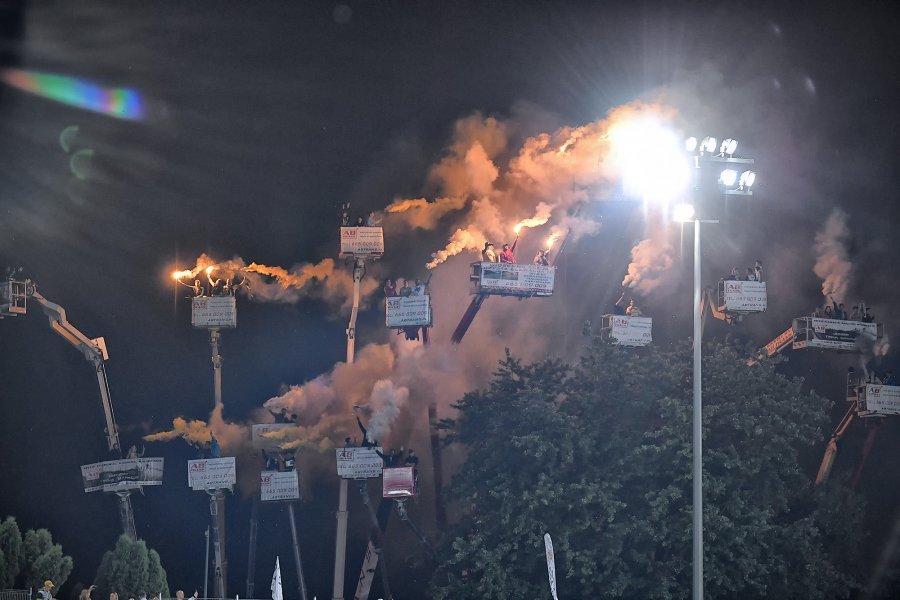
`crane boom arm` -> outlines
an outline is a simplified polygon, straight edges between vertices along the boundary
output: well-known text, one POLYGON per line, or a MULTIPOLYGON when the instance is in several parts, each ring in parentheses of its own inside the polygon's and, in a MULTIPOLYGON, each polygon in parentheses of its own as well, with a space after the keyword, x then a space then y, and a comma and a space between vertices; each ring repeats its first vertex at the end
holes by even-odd
POLYGON ((39 303, 47 316, 52 329, 77 349, 81 351, 87 360, 94 366, 98 381, 106 422, 106 432, 109 451, 121 451, 105 368, 105 361, 109 358, 103 337, 92 339, 87 337, 67 320, 65 309, 57 304, 50 301, 34 289, 32 285, 30 291, 29 296, 35 301, 39 303))
POLYGON ((788 347, 794 341, 794 333, 793 326, 791 326, 767 344, 758 352, 756 356, 747 360, 747 365, 750 366, 766 358, 773 356, 788 347))
POLYGON ((842 419, 838 426, 832 434, 827 444, 826 448, 816 479, 816 484, 818 485, 826 481, 829 477, 838 449, 838 444, 845 434, 856 415, 857 408, 855 402, 842 419))

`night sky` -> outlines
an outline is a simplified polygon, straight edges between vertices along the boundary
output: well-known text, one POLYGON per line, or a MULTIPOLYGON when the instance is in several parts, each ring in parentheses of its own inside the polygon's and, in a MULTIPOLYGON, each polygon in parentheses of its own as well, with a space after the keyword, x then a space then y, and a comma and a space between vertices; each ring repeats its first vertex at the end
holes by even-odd
MULTIPOLYGON (((450 155, 465 119, 505 123, 508 144, 492 158, 501 171, 527 138, 598 121, 615 107, 641 99, 671 107, 680 133, 738 138, 740 155, 755 158, 759 181, 753 197, 716 206, 722 224, 704 230, 705 282, 761 258, 769 281, 769 311, 734 328, 710 323, 707 336, 739 338, 760 347, 823 300, 813 241, 836 206, 847 213, 848 304, 865 298, 890 336, 900 331, 893 268, 900 260, 895 234, 900 218, 893 176, 898 170, 898 9, 891 3, 778 3, 376 2, 20 2, 0 2, 3 66, 77 77, 105 87, 132 88, 141 94, 144 118, 131 120, 80 109, 0 84, 0 267, 20 267, 83 333, 108 342, 110 387, 124 447, 170 427, 173 417, 207 419, 213 403, 208 336, 191 328, 186 288, 176 289, 170 272, 193 267, 200 253, 285 267, 337 257, 339 206, 349 200, 353 216, 381 209, 396 199, 445 196, 433 167, 450 155), (67 154, 59 137, 70 126, 79 126, 67 154), (93 157, 72 164, 77 149, 93 149, 93 157)), ((5 415, 0 442, 0 516, 15 515, 23 529, 47 526, 76 564, 70 582, 89 582, 120 531, 114 498, 82 491, 79 465, 108 458, 95 377, 82 357, 51 331, 38 307, 23 318, 0 320, 0 400, 5 415)), ((460 391, 482 384, 507 346, 529 359, 577 356, 583 320, 596 320, 618 295, 633 244, 653 234, 638 205, 607 187, 585 187, 581 216, 603 223, 598 231, 567 244, 555 298, 541 301, 490 299, 454 361, 461 368, 460 391)), ((238 328, 223 335, 225 418, 235 423, 253 422, 252 412, 286 389, 331 371, 345 354, 343 299, 312 292, 290 302, 238 301, 238 328)), ((202 589, 207 502, 187 489, 184 462, 195 454, 184 442, 147 445, 148 454, 166 456, 165 485, 134 497, 138 535, 159 551, 172 589, 202 589)), ((330 598, 337 479, 313 457, 299 514, 306 575, 312 594, 330 598)), ((369 277, 424 276, 424 265, 466 218, 450 215, 428 231, 386 224, 386 256, 369 277)), ((690 265, 676 250, 667 283, 649 293, 632 292, 654 318, 654 337, 661 343, 691 334, 690 265)), ((891 520, 900 488, 896 422, 884 426, 859 488, 870 501, 870 527, 891 520)), ((297 597, 285 509, 263 507, 255 595, 266 598, 275 554, 281 555, 287 597, 297 597)), ((435 340, 440 350, 467 303, 465 266, 476 254, 465 254, 434 270, 435 340)), ((835 402, 834 424, 843 412, 843 373, 857 357, 794 352, 783 368, 835 402)), ((245 593, 249 493, 239 489, 228 500, 229 594, 245 593)), ((396 345, 375 295, 360 317, 357 351, 371 343, 396 345)), ((426 448, 421 400, 415 390, 390 442, 426 448)), ((352 496, 347 594, 351 596, 368 528, 358 497, 352 496)), ((412 539, 394 522, 387 538, 392 574, 422 561, 412 539)), ((840 453, 835 470, 852 470, 866 430, 857 424, 840 453)), ((410 512, 434 535, 433 514, 425 497, 410 512)), ((531 216, 535 202, 516 207, 501 205, 503 222, 531 216)), ((395 592, 416 598, 420 582, 397 582, 395 592)), ((893 351, 876 368, 899 368, 893 351)), ((808 457, 813 476, 824 442, 808 457)), ((663 233, 679 246, 677 225, 663 233)), ((871 552, 884 541, 875 530, 871 552)))

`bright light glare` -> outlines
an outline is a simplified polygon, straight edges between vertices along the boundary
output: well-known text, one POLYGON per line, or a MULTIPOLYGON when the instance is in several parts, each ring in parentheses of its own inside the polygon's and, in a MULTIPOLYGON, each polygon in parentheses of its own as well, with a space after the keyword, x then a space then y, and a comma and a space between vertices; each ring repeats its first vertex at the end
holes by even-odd
POLYGON ((744 171, 741 175, 739 183, 740 187, 744 187, 748 188, 753 186, 756 176, 755 172, 748 170, 749 171, 744 171))
POLYGON ((709 152, 710 153, 715 152, 717 145, 717 141, 715 137, 705 137, 701 144, 701 151, 709 152))
POLYGON ((696 137, 689 137, 685 142, 685 147, 686 151, 690 152, 694 152, 697 148, 698 141, 696 137))
POLYGON ((521 224, 519 224, 514 227, 514 232, 518 235, 523 225, 521 224))
POLYGON ((177 271, 173 272, 173 277, 176 281, 187 278, 193 277, 193 272, 189 270, 184 270, 182 271, 177 271))
POLYGON ((673 219, 677 222, 688 222, 692 220, 694 215, 695 209, 691 204, 679 204, 673 208, 673 219))
POLYGON ((610 131, 615 166, 621 175, 625 195, 665 205, 671 200, 682 196, 689 186, 691 175, 691 158, 683 151, 683 143, 674 132, 649 118, 637 121, 628 121, 615 125, 610 131))
POLYGON ((735 153, 738 143, 736 140, 730 138, 723 140, 720 148, 720 152, 724 154, 732 155, 735 153))
POLYGON ((206 268, 205 271, 208 276, 212 273, 215 267, 214 266, 210 266, 206 268))
POLYGON ((736 183, 737 179, 737 172, 732 169, 726 169, 721 172, 720 177, 720 181, 727 187, 731 187, 736 183))

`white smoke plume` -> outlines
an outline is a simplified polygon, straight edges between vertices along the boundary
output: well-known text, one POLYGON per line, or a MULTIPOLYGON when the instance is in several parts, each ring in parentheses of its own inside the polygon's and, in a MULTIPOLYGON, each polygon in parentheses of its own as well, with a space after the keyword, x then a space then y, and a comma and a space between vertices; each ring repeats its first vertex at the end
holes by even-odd
MULTIPOLYGON (((178 271, 173 274, 177 280, 196 280, 208 288, 216 279, 237 281, 244 277, 248 285, 238 287, 239 292, 256 300, 267 302, 294 303, 306 298, 320 299, 347 309, 352 301, 353 281, 349 269, 338 268, 333 258, 327 258, 317 263, 298 264, 290 269, 251 262, 248 266, 241 257, 219 262, 205 253, 199 256, 194 267, 190 270, 178 271)), ((378 287, 377 281, 371 277, 362 280, 360 293, 363 303, 378 287)))
POLYGON ((408 404, 409 390, 405 387, 396 387, 390 379, 383 379, 375 382, 367 405, 371 412, 371 417, 368 422, 368 438, 372 441, 387 439, 391 432, 391 427, 400 414, 401 410, 408 404))
POLYGON ((626 274, 622 282, 622 286, 636 289, 640 293, 645 294, 653 292, 662 286, 669 284, 677 275, 672 268, 675 261, 674 255, 675 251, 666 235, 666 228, 653 220, 649 220, 648 236, 635 245, 631 251, 631 260, 626 274))
POLYGON ((815 250, 817 259, 813 271, 823 280, 822 287, 822 292, 825 297, 833 296, 839 301, 845 300, 852 273, 853 265, 849 259, 847 245, 850 238, 850 233, 847 223, 849 217, 846 212, 838 208, 834 208, 826 221, 824 228, 815 234, 815 250))

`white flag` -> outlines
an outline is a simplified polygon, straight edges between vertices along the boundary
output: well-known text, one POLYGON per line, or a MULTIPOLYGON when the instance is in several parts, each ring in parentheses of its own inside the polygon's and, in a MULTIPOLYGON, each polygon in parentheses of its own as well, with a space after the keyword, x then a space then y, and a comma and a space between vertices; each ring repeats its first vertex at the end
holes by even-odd
POLYGON ((556 580, 555 559, 552 541, 549 533, 546 533, 544 537, 548 574, 549 582, 552 595, 554 600, 558 600, 556 585, 556 580))
POLYGON ((276 556, 276 563, 271 585, 272 600, 283 600, 283 596, 281 575, 279 558, 276 556))

